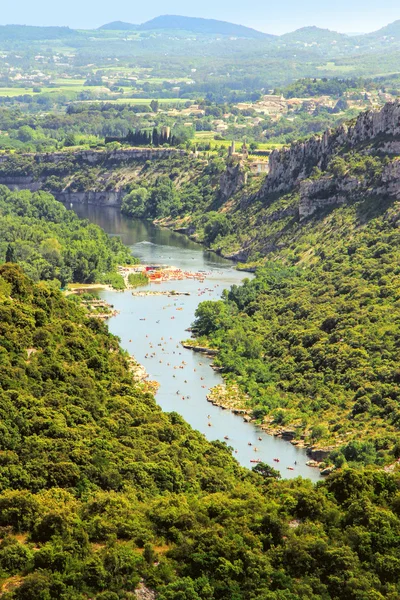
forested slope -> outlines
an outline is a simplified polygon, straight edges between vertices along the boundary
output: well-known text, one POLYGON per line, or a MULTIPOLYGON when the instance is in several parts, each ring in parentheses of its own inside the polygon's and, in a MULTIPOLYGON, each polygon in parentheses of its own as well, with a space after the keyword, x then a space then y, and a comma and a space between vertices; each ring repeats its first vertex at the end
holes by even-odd
POLYGON ((339 131, 329 132, 334 148, 319 139, 304 145, 298 144, 276 157, 274 171, 266 179, 261 191, 252 197, 231 200, 222 214, 228 228, 215 239, 214 244, 226 248, 247 246, 249 256, 260 269, 255 280, 232 290, 219 304, 204 304, 199 307, 196 325, 199 334, 207 336, 212 345, 221 349, 218 360, 227 378, 239 382, 249 395, 254 417, 271 429, 289 428, 297 442, 335 447, 332 458, 340 466, 344 461, 385 464, 400 456, 399 432, 400 396, 398 369, 400 354, 398 325, 400 316, 399 224, 400 220, 398 140, 398 120, 399 104, 387 106, 382 112, 363 115, 358 121, 339 131), (384 124, 385 134, 375 135, 365 124, 370 122, 379 130, 384 124), (353 148, 338 143, 340 135, 346 141, 352 140, 353 148), (392 128, 382 121, 387 114, 392 128))
POLYGON ((125 355, 101 322, 86 319, 79 306, 44 286, 33 284, 14 264, 0 266, 0 579, 3 600, 112 600, 132 598, 141 577, 149 588, 157 591, 159 600, 233 600, 320 600, 373 600, 398 598, 400 522, 399 476, 380 472, 344 470, 313 489, 311 482, 275 480, 273 471, 260 464, 254 474, 239 467, 222 443, 209 443, 175 414, 162 414, 152 397, 133 382, 125 355))
POLYGON ((10 192, 6 186, 0 186, 0 263, 5 261, 18 262, 27 274, 37 281, 43 280, 51 282, 57 287, 64 286, 67 282, 90 283, 102 281, 106 282, 119 283, 116 265, 135 262, 128 248, 123 245, 119 238, 111 238, 99 227, 82 220, 58 202, 48 193, 42 191, 34 193, 26 190, 19 192, 10 192))

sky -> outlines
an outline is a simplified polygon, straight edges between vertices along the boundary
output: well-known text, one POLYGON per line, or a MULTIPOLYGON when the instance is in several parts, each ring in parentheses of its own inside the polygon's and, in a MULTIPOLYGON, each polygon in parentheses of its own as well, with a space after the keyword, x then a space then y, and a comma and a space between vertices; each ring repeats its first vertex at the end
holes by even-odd
POLYGON ((313 25, 347 33, 370 32, 400 18, 400 0, 252 0, 248 2, 241 0, 203 0, 195 2, 191 0, 153 0, 149 3, 130 0, 70 0, 66 2, 58 0, 18 0, 14 2, 3 1, 0 14, 0 24, 53 25, 67 25, 74 28, 94 28, 111 21, 119 20, 134 23, 141 23, 163 14, 173 14, 218 19, 249 26, 268 33, 282 34, 304 26, 313 25))

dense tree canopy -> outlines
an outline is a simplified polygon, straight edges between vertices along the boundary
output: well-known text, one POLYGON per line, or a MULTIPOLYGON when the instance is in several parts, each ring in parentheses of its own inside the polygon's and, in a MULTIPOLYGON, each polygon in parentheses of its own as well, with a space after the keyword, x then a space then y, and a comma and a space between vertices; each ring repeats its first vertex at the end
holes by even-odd
POLYGON ((18 262, 24 269, 26 273, 36 281, 42 280, 59 282, 62 286, 69 282, 89 283, 105 280, 114 272, 117 265, 136 261, 117 237, 110 238, 99 227, 79 219, 73 212, 69 211, 49 194, 45 192, 32 193, 28 191, 11 192, 4 186, 0 186, 0 262, 18 262))
MULTIPOLYGON (((295 218, 260 221, 260 230, 252 229, 253 239, 263 244, 277 245, 268 255, 272 260, 258 270, 256 278, 239 287, 235 286, 217 303, 206 302, 199 306, 195 326, 199 335, 207 336, 211 345, 221 349, 217 361, 228 379, 238 382, 248 394, 256 418, 271 420, 273 426, 295 427, 296 438, 343 447, 343 455, 334 457, 338 464, 344 460, 383 464, 397 457, 400 409, 398 326, 400 278, 399 259, 398 203, 367 198, 363 198, 346 206, 330 208, 299 225, 295 218), (350 441, 355 442, 351 449, 347 446, 350 441)), ((332 168, 344 165, 345 173, 357 169, 359 178, 366 161, 369 181, 374 182, 375 159, 368 157, 363 161, 345 161, 341 158, 333 160, 332 168)), ((285 199, 279 199, 276 208, 278 212, 285 199)))
POLYGON ((340 600, 395 599, 399 597, 398 569, 400 562, 399 476, 382 472, 344 469, 315 487, 303 480, 278 481, 274 469, 260 464, 253 473, 239 467, 224 444, 207 442, 201 434, 192 430, 177 413, 163 414, 152 397, 131 379, 126 356, 102 323, 87 319, 80 306, 42 284, 34 285, 15 264, 0 266, 0 428, 0 581, 3 600, 112 600, 129 598, 141 579, 163 599, 240 600, 324 599, 340 600))

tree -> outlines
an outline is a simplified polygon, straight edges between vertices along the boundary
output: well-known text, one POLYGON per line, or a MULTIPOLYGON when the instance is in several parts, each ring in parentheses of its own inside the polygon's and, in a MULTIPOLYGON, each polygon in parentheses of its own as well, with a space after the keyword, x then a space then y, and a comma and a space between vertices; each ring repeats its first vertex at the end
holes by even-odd
POLYGON ((213 212, 209 212, 204 227, 204 234, 205 240, 207 244, 212 244, 216 239, 219 235, 223 236, 228 234, 231 228, 231 225, 228 218, 226 214, 224 214, 213 212))
POLYGON ((207 335, 222 326, 222 324, 228 315, 227 307, 223 301, 205 301, 199 305, 195 313, 196 319, 194 323, 194 328, 197 334, 201 336, 203 335, 207 335))
POLYGON ((17 139, 18 139, 23 142, 31 142, 35 140, 37 136, 35 130, 31 127, 27 125, 24 125, 19 128, 17 132, 17 139))
POLYGON ((280 472, 269 465, 267 463, 261 462, 252 468, 252 471, 260 475, 265 479, 279 479, 282 477, 281 476, 280 472))
POLYGON ((176 215, 180 208, 181 204, 177 191, 173 183, 169 177, 160 177, 157 181, 151 192, 148 204, 147 216, 154 218, 167 216, 176 215))
POLYGON ((5 261, 8 263, 14 263, 15 261, 15 250, 13 245, 12 244, 8 244, 6 252, 5 261))
POLYGON ((72 147, 77 145, 77 141, 74 133, 68 133, 64 140, 64 146, 67 147, 72 147))
POLYGON ((133 190, 127 195, 124 197, 121 208, 122 212, 127 215, 133 217, 137 218, 141 218, 145 216, 148 209, 149 193, 147 189, 141 187, 133 190))
POLYGON ((201 598, 198 594, 195 588, 195 584, 193 580, 189 577, 185 577, 173 583, 167 585, 164 589, 159 596, 159 600, 201 600, 201 598))

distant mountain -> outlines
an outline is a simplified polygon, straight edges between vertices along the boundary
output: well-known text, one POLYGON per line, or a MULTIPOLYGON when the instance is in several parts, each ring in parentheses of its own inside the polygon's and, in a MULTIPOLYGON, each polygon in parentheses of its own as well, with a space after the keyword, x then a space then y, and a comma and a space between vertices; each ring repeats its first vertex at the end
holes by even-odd
POLYGON ((54 26, 46 27, 19 25, 7 25, 3 26, 0 26, 0 41, 9 41, 18 40, 25 41, 45 40, 62 39, 74 36, 80 35, 78 32, 68 27, 60 27, 54 26))
POLYGON ((241 25, 232 24, 228 22, 209 19, 169 15, 163 15, 155 18, 139 26, 139 30, 180 30, 203 34, 215 34, 246 38, 259 39, 272 39, 276 37, 241 25))
POLYGON ((374 32, 367 34, 361 37, 378 40, 381 39, 383 40, 387 38, 393 38, 398 42, 400 39, 400 20, 398 20, 374 32))
POLYGON ((299 29, 293 32, 280 36, 280 39, 293 43, 299 42, 306 43, 313 43, 322 44, 331 43, 337 41, 341 41, 348 40, 348 36, 328 29, 325 29, 314 26, 307 26, 299 29))
POLYGON ((98 30, 102 30, 123 31, 131 31, 136 30, 138 29, 138 25, 133 25, 135 24, 128 23, 121 21, 115 21, 110 23, 109 23, 102 26, 98 28, 98 30))

